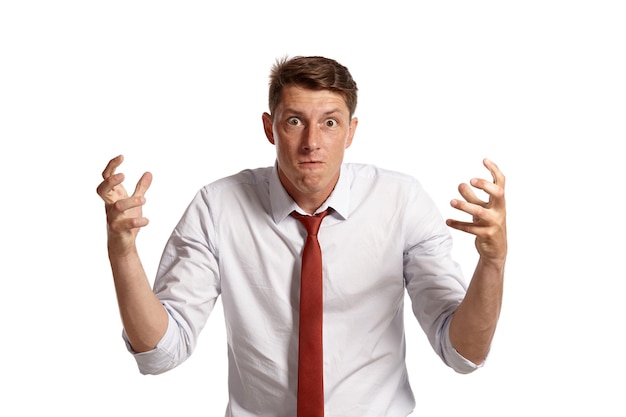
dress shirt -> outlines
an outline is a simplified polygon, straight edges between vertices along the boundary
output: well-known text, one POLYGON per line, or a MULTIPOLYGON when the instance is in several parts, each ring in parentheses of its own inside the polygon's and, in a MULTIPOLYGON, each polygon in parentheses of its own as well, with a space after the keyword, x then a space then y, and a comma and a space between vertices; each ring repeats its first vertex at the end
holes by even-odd
MULTIPOLYGON (((404 313, 404 291, 408 291, 414 314, 435 351, 445 363, 459 373, 470 373, 478 367, 457 353, 449 341, 448 330, 451 315, 464 297, 466 286, 459 266, 451 257, 452 237, 436 206, 417 180, 407 175, 369 165, 344 163, 334 191, 319 210, 334 209, 323 221, 318 236, 323 256, 324 301, 324 373, 326 417, 404 417, 412 412, 416 402, 409 384, 405 360, 404 313)), ((296 416, 300 258, 307 232, 290 213, 295 210, 304 214, 282 186, 275 166, 246 170, 203 187, 189 205, 165 247, 153 288, 169 314, 169 327, 155 350, 134 354, 141 373, 158 374, 178 366, 192 354, 199 335, 220 295, 224 311, 229 367, 229 401, 226 408, 226 417, 276 416, 291 417, 296 416)))

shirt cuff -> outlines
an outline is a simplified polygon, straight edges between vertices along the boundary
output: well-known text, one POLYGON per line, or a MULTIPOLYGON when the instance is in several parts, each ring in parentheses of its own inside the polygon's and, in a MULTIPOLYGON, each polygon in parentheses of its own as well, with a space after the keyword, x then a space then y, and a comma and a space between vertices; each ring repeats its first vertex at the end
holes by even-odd
POLYGON ((468 374, 484 366, 485 361, 478 365, 467 359, 460 354, 451 345, 444 350, 444 361, 452 368, 457 372, 463 374, 468 374))
POLYGON ((134 357, 138 366, 140 373, 145 375, 150 374, 154 375, 162 373, 172 368, 174 361, 174 356, 171 347, 175 345, 176 331, 177 324, 168 313, 168 326, 164 335, 155 348, 149 351, 143 352, 135 352, 132 348, 125 330, 122 335, 128 350, 134 357))
POLYGON ((449 319, 447 325, 443 334, 444 336, 442 354, 442 358, 447 365, 457 372, 463 374, 468 374, 484 366, 486 359, 478 365, 467 359, 459 353, 452 345, 449 338, 449 327, 450 321, 449 319))

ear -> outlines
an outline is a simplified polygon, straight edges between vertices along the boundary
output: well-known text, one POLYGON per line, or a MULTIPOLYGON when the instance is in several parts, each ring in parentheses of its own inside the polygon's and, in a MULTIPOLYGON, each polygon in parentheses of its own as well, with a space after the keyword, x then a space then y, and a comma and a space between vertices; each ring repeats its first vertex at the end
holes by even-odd
POLYGON ((350 126, 348 136, 346 142, 345 149, 349 148, 351 146, 354 136, 358 123, 358 118, 354 117, 350 120, 350 126))
POLYGON ((265 134, 268 140, 271 144, 275 144, 273 132, 273 122, 272 117, 269 113, 265 112, 262 116, 263 125, 265 134))

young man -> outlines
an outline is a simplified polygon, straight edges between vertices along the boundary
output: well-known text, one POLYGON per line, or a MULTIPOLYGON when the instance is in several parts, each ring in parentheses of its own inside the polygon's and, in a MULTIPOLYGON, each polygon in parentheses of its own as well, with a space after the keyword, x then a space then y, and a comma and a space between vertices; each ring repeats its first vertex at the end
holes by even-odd
POLYGON ((344 152, 352 142, 356 128, 357 87, 346 67, 324 57, 298 57, 277 62, 270 76, 269 111, 262 116, 265 136, 277 148, 275 166, 244 171, 204 186, 190 204, 165 247, 153 289, 148 282, 135 245, 136 234, 149 222, 141 214, 152 176, 145 172, 130 197, 122 186, 124 175, 114 173, 124 159, 120 156, 109 161, 97 191, 105 202, 108 227, 108 250, 128 348, 134 354, 141 372, 157 374, 173 368, 189 357, 219 295, 222 299, 227 330, 230 396, 226 416, 237 416, 406 416, 415 406, 405 364, 403 310, 404 290, 410 295, 414 314, 443 362, 459 373, 472 372, 482 364, 488 353, 500 312, 507 245, 503 174, 491 160, 483 161, 494 180, 474 179, 469 183, 489 196, 488 202, 480 200, 466 183, 458 188, 464 200, 452 200, 452 206, 472 216, 473 222, 444 220, 417 180, 407 175, 367 165, 343 163, 344 152), (451 236, 447 226, 475 235, 479 260, 469 286, 465 284, 459 266, 450 258, 451 236), (321 250, 322 265, 318 284, 310 285, 313 266, 309 252, 316 244, 321 250), (307 232, 304 223, 317 217, 319 230, 307 232), (308 298, 319 291, 316 302, 308 298))

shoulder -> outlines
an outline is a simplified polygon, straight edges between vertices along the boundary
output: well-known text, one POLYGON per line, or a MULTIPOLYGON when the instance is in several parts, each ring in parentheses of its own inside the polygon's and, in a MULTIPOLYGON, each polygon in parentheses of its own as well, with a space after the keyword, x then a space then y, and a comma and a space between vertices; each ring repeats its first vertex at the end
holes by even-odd
POLYGON ((218 179, 203 186, 197 193, 193 202, 199 204, 222 210, 239 206, 244 206, 250 209, 256 208, 259 204, 264 206, 269 194, 269 184, 272 171, 272 167, 261 167, 263 168, 246 169, 234 174, 218 179))
POLYGON ((224 189, 228 189, 237 188, 243 186, 257 186, 269 183, 269 179, 272 172, 272 167, 260 167, 262 168, 246 169, 232 175, 221 178, 210 183, 204 186, 202 190, 209 191, 216 191, 224 189))
POLYGON ((346 170, 346 179, 349 184, 350 194, 350 199, 359 204, 372 200, 377 200, 377 205, 391 205, 396 210, 400 207, 413 207, 418 206, 427 207, 432 205, 432 199, 420 181, 414 176, 407 173, 370 164, 354 163, 349 163, 344 165, 346 170))
POLYGON ((390 184, 395 183, 401 186, 414 187, 420 187, 420 183, 418 179, 409 174, 391 169, 380 167, 372 164, 356 163, 347 163, 343 165, 349 177, 356 183, 361 182, 382 183, 386 183, 390 184))

